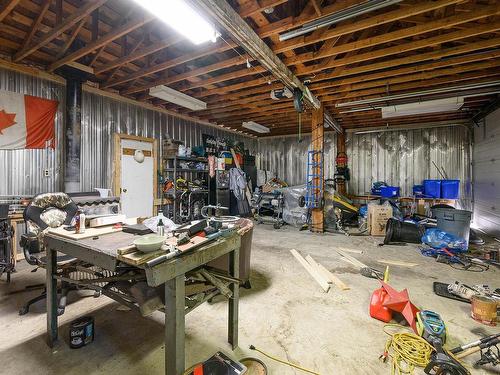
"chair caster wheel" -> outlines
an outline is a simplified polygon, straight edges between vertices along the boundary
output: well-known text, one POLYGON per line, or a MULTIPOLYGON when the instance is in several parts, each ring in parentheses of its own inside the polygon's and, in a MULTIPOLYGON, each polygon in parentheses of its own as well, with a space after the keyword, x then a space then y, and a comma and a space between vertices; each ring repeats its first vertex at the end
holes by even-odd
POLYGON ((64 314, 65 310, 64 308, 57 308, 57 315, 60 316, 64 314))
POLYGON ((19 311, 19 315, 21 316, 27 314, 29 312, 29 308, 25 306, 23 306, 19 311))
POLYGON ((100 297, 102 294, 100 291, 95 291, 93 297, 96 298, 100 297))
POLYGON ((251 284, 249 280, 246 281, 246 282, 242 284, 242 287, 245 289, 251 289, 251 284))
POLYGON ((273 225, 274 229, 280 229, 281 225, 278 223, 276 223, 273 225))

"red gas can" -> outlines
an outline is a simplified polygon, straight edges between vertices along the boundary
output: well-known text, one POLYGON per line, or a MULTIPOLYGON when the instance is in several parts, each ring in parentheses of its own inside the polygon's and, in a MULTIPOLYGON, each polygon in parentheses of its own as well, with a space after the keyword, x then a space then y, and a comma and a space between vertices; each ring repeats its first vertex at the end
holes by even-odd
POLYGON ((388 294, 384 288, 379 288, 374 291, 371 298, 370 303, 370 317, 380 320, 384 322, 390 322, 392 318, 392 311, 384 306, 384 302, 388 299, 388 294))

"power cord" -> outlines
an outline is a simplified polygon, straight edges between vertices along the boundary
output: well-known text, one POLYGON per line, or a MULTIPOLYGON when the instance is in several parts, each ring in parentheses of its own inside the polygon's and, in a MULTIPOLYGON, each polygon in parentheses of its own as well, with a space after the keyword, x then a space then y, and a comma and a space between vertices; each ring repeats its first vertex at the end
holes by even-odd
POLYGON ((269 354, 257 348, 253 345, 250 345, 250 349, 258 352, 270 359, 300 370, 306 372, 316 375, 321 375, 318 373, 300 366, 292 363, 285 360, 280 359, 269 354))
POLYGON ((391 375, 413 374, 415 367, 425 367, 430 361, 434 348, 428 342, 405 327, 395 324, 386 324, 383 329, 384 333, 390 336, 386 343, 384 353, 379 357, 384 363, 389 356, 392 360, 391 375), (391 333, 386 330, 390 327, 395 328, 402 328, 410 332, 403 332, 391 333))

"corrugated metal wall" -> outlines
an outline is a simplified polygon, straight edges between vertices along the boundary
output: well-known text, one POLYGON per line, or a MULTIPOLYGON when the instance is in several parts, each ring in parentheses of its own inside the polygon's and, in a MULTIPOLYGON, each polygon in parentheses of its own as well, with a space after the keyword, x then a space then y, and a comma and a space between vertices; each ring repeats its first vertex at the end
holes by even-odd
MULTIPOLYGON (((209 134, 233 140, 237 139, 245 142, 245 147, 253 150, 255 140, 210 126, 200 124, 124 102, 115 100, 85 91, 82 100, 82 150, 81 191, 88 191, 95 187, 111 187, 113 150, 112 145, 113 133, 117 132, 159 139, 159 146, 167 135, 174 139, 182 141, 189 146, 201 145, 203 134, 209 134)), ((0 69, 0 89, 60 100, 59 110, 56 117, 56 127, 57 131, 56 150, 0 150, 0 195, 21 195, 60 190, 61 182, 59 167, 62 133, 64 101, 64 86, 12 71, 0 69), (44 177, 44 169, 49 169, 50 177, 44 177)))
MULTIPOLYGON (((351 175, 348 191, 353 194, 361 195, 370 191, 373 182, 383 181, 395 186, 400 186, 402 195, 411 195, 413 185, 421 183, 423 179, 441 178, 431 161, 445 168, 449 178, 462 180, 461 195, 464 207, 471 209, 471 169, 470 165, 471 157, 469 131, 463 127, 456 126, 423 130, 415 130, 373 133, 361 135, 348 134, 346 141, 351 175)), ((263 169, 274 171, 289 184, 293 185, 305 183, 307 152, 311 137, 305 137, 300 144, 295 137, 261 139, 258 142, 259 167, 263 169)), ((334 173, 336 150, 336 136, 329 132, 325 135, 325 176, 332 178, 334 173)))
MULTIPOLYGON (((279 178, 285 180, 290 186, 295 185, 304 184, 306 180, 307 166, 307 154, 311 141, 311 136, 303 136, 301 142, 298 142, 298 137, 263 138, 258 140, 256 156, 257 168, 275 172, 279 178)), ((325 154, 324 158, 325 164, 325 176, 329 176, 333 177, 335 165, 336 149, 336 134, 332 132, 325 133, 325 154)))
MULTIPOLYGON (((58 168, 60 157, 60 147, 55 149, 19 150, 0 150, 0 195, 31 194, 56 190, 60 183, 60 176, 58 168), (49 177, 44 176, 44 170, 49 170, 49 177)), ((21 74, 12 71, 0 69, 0 90, 5 90, 57 100, 60 102, 55 121, 57 139, 60 139, 62 134, 64 103, 65 99, 64 87, 58 84, 35 77, 21 74)))
POLYGON ((500 139, 500 110, 497 110, 486 117, 479 127, 475 127, 473 154, 473 169, 474 173, 473 177, 474 189, 474 225, 495 236, 500 237, 500 139))
POLYGON ((450 179, 459 179, 461 183, 461 192, 462 204, 467 210, 471 208, 471 142, 469 130, 461 126, 454 126, 433 129, 372 133, 360 135, 351 135, 347 140, 347 149, 351 171, 351 179, 349 190, 356 194, 363 194, 369 192, 373 182, 384 181, 390 185, 401 187, 401 194, 407 196, 411 195, 413 185, 422 183, 424 179, 442 179, 437 169, 432 162, 443 168, 450 179))

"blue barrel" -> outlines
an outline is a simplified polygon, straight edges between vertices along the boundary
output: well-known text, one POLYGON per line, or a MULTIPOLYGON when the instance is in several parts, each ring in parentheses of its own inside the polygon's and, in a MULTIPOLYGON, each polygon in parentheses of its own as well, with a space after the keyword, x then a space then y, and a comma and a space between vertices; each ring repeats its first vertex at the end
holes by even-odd
POLYGON ((442 180, 441 183, 441 197, 445 199, 458 199, 459 197, 460 180, 442 180))
POLYGON ((399 197, 399 193, 400 189, 399 187, 389 186, 382 186, 380 190, 380 193, 382 197, 387 198, 395 198, 399 197))
POLYGON ((440 198, 441 196, 441 180, 425 180, 423 181, 424 187, 424 192, 427 197, 434 198, 440 198))

